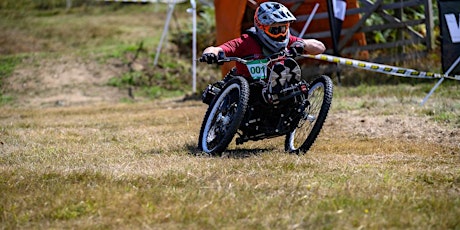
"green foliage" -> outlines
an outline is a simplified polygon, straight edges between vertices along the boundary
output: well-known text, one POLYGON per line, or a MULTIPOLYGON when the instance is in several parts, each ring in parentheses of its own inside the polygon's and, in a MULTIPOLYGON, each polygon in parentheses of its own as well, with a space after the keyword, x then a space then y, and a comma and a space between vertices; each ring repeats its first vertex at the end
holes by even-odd
POLYGON ((109 57, 116 58, 122 60, 123 64, 127 66, 128 71, 123 73, 121 76, 115 76, 109 80, 108 85, 121 88, 130 88, 130 90, 134 90, 136 95, 151 98, 161 98, 180 95, 189 89, 190 85, 190 78, 185 77, 190 75, 190 63, 166 53, 159 57, 159 62, 157 66, 153 66, 155 54, 152 54, 143 48, 141 43, 138 47, 126 46, 124 50, 119 49, 109 57))
MULTIPOLYGON (((401 36, 406 36, 408 34, 402 33, 403 29, 383 29, 385 30, 367 32, 366 35, 368 43, 383 43, 394 42, 403 38, 401 36)), ((384 10, 384 13, 397 17, 399 17, 401 21, 405 21, 423 19, 425 18, 425 8, 423 4, 421 4, 416 6, 399 9, 384 10)), ((374 13, 366 20, 365 25, 368 26, 383 25, 389 22, 379 14, 374 13)), ((426 34, 426 29, 424 24, 420 24, 411 28, 421 34, 426 34)), ((384 4, 394 3, 400 1, 392 0, 385 0, 384 4)), ((433 15, 435 23, 438 19, 438 15, 435 11, 433 15)), ((435 6, 437 2, 433 1, 433 5, 435 6)))
POLYGON ((120 77, 114 77, 109 80, 108 85, 116 87, 120 87, 129 86, 137 84, 139 78, 142 77, 142 73, 140 72, 129 72, 124 74, 120 77))
MULTIPOLYGON (((196 10, 201 13, 199 13, 199 19, 197 23, 197 49, 202 50, 211 45, 215 45, 216 41, 215 24, 215 11, 213 7, 205 6, 201 6, 196 10)), ((192 24, 193 23, 189 22, 186 30, 172 33, 171 42, 175 44, 179 47, 181 47, 178 52, 182 55, 186 57, 191 57, 192 52, 193 32, 192 24)))

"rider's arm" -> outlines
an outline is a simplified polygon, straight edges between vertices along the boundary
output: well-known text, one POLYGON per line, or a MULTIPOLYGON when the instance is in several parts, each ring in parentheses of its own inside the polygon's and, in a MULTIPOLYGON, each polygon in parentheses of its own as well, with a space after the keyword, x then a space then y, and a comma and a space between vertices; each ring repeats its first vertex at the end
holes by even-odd
POLYGON ((325 45, 320 41, 315 39, 303 39, 295 36, 291 36, 290 39, 288 48, 291 49, 293 48, 297 54, 302 54, 300 53, 314 55, 323 53, 326 49, 325 45))
POLYGON ((216 63, 220 52, 224 53, 225 55, 236 56, 242 56, 238 53, 241 52, 238 50, 242 49, 244 50, 245 49, 241 47, 245 47, 248 45, 243 45, 244 41, 240 38, 235 38, 237 39, 230 40, 218 46, 210 46, 204 49, 201 60, 199 61, 206 62, 209 64, 214 63, 216 63))
POLYGON ((324 44, 320 41, 315 39, 303 39, 303 40, 305 44, 304 49, 304 53, 314 55, 323 53, 326 49, 324 44))

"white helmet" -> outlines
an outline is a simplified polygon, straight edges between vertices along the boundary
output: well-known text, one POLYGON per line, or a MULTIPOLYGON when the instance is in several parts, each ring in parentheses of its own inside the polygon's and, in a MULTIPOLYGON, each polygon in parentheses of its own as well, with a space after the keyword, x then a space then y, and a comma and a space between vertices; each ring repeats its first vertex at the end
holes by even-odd
POLYGON ((264 2, 257 8, 254 17, 254 24, 256 29, 256 33, 258 37, 262 42, 270 51, 274 52, 278 52, 286 47, 288 43, 290 34, 289 29, 289 24, 296 20, 295 16, 290 12, 288 8, 281 4, 276 2, 264 2), (282 25, 274 27, 272 25, 275 24, 282 24, 282 25))

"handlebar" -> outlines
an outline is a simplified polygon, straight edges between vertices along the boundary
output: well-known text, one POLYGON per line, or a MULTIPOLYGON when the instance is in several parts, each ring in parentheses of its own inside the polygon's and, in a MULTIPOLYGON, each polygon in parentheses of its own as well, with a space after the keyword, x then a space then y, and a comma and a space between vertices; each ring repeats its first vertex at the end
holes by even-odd
MULTIPOLYGON (((245 63, 255 60, 253 59, 245 59, 237 57, 226 57, 224 52, 219 52, 217 58, 217 64, 220 65, 226 62, 236 61, 241 63, 243 64, 247 64, 245 63)), ((280 59, 287 57, 289 57, 293 58, 297 56, 302 56, 300 55, 296 55, 291 53, 287 51, 281 51, 276 53, 275 53, 263 59, 270 61, 272 61, 280 59)))
POLYGON ((249 61, 242 58, 236 57, 226 57, 224 52, 222 52, 222 51, 218 53, 217 60, 217 64, 222 64, 226 62, 235 61, 245 64, 249 61))

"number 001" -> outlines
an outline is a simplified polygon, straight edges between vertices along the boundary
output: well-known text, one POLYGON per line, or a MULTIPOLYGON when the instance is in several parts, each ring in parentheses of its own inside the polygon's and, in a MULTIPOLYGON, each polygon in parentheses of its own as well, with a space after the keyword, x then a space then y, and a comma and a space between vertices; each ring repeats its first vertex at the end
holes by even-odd
POLYGON ((257 67, 252 67, 250 68, 250 72, 253 74, 257 74, 264 73, 264 67, 256 66, 257 67))

